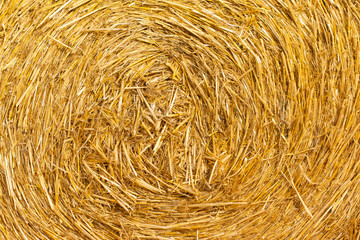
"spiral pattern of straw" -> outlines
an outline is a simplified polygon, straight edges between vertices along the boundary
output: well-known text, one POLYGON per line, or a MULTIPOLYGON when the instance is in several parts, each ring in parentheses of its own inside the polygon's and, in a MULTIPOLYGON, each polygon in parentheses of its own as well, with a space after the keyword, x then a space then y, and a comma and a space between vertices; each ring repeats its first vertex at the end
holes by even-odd
POLYGON ((142 1, 84 0, 41 1, 37 0, 0 0, 0 239, 87 239, 96 240, 127 239, 360 239, 360 5, 358 1, 344 0, 253 0, 146 0, 142 1))

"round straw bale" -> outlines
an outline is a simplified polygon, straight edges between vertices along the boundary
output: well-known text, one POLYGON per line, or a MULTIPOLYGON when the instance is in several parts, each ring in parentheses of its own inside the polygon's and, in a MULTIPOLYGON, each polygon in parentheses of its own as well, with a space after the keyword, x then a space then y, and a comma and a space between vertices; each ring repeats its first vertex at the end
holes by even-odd
POLYGON ((360 239, 360 220, 360 7, 357 1, 333 0, 314 1, 268 0, 243 1, 231 0, 147 0, 143 1, 87 0, 63 0, 53 1, 7 0, 0 3, 0 239, 93 239, 360 239))

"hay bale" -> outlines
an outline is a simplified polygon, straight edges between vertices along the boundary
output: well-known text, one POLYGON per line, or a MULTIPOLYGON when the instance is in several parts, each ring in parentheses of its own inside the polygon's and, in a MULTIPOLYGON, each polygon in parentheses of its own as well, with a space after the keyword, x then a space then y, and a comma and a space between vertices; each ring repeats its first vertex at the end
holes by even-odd
POLYGON ((246 1, 224 0, 158 1, 91 1, 40 1, 10 0, 0 2, 0 230, 2 239, 291 239, 359 239, 360 142, 359 35, 359 3, 355 1, 327 0, 321 1, 286 1, 266 0, 246 1))

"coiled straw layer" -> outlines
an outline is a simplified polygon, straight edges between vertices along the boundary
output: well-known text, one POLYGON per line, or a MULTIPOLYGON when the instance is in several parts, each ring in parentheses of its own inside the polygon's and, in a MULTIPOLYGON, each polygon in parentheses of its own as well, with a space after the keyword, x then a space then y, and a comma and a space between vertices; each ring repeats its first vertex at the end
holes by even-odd
POLYGON ((360 35, 359 2, 350 0, 298 1, 265 0, 245 1, 226 0, 199 1, 162 0, 130 1, 90 0, 73 1, 8 0, 0 2, 0 228, 2 239, 281 239, 359 239, 360 197, 360 97, 359 45, 360 35))

